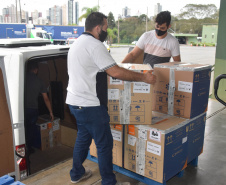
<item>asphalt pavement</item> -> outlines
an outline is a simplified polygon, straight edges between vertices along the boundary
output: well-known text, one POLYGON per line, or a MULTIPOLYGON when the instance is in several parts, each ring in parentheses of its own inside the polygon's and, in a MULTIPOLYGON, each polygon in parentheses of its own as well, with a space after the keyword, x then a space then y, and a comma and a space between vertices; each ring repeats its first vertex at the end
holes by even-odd
MULTIPOLYGON (((181 59, 182 62, 189 63, 197 63, 214 65, 215 63, 215 59, 216 47, 208 47, 194 46, 180 45, 181 59)), ((111 54, 114 59, 117 63, 120 63, 128 53, 129 47, 135 47, 133 46, 128 46, 124 45, 120 47, 112 47, 111 50, 111 54)), ((172 58, 171 61, 173 61, 172 58)))

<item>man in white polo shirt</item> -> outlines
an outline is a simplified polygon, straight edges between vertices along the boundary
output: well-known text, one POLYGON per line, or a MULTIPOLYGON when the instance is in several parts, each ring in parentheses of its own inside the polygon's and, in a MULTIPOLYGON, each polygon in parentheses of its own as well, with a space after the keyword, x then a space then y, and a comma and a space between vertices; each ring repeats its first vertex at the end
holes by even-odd
POLYGON ((97 95, 96 81, 97 73, 102 71, 115 78, 130 81, 142 81, 150 84, 154 84, 156 80, 151 71, 144 73, 139 73, 120 68, 113 59, 102 42, 107 38, 107 18, 104 14, 97 12, 93 12, 87 17, 85 25, 86 31, 72 44, 68 54, 68 69, 69 81, 67 89, 67 95, 66 102, 69 106, 71 112, 76 119, 77 123, 78 132, 73 154, 73 166, 70 172, 71 180, 72 183, 77 183, 91 176, 92 172, 89 170, 84 168, 83 163, 87 156, 90 145, 93 137, 97 148, 99 169, 102 179, 102 185, 113 185, 118 184, 129 185, 129 183, 120 183, 116 181, 115 175, 113 172, 112 156, 113 140, 109 123, 109 117, 106 105, 102 105, 100 100, 97 95))
POLYGON ((136 59, 144 53, 143 62, 142 60, 138 61, 138 62, 146 64, 150 64, 154 69, 154 64, 163 63, 169 62, 172 56, 173 60, 178 62, 181 61, 180 54, 179 44, 177 39, 169 33, 166 31, 172 26, 170 25, 171 19, 171 15, 169 11, 163 11, 158 14, 155 20, 155 30, 152 30, 148 32, 145 32, 139 39, 134 49, 129 53, 127 55, 123 61, 121 62, 124 63, 133 63, 137 61, 136 59))

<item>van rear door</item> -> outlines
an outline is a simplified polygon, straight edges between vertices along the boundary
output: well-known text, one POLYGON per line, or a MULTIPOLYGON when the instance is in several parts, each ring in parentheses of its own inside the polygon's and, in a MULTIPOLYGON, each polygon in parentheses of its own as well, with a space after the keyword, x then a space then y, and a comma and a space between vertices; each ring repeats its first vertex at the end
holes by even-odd
POLYGON ((4 57, 0 57, 0 176, 2 176, 8 174, 15 174, 16 168, 16 163, 14 151, 14 140, 12 124, 10 109, 10 104, 9 100, 7 82, 5 74, 4 64, 3 59, 4 61, 4 57))

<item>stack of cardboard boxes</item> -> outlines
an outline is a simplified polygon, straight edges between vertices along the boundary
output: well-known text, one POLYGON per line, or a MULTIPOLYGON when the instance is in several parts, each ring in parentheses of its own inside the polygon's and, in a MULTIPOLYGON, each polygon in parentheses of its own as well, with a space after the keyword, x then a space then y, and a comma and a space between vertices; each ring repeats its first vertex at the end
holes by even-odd
MULTIPOLYGON (((125 137, 121 137, 120 142, 123 143, 120 147, 120 151, 124 151, 117 154, 117 161, 121 156, 122 165, 116 164, 136 173, 161 183, 166 181, 185 168, 187 164, 197 157, 203 150, 205 124, 209 93, 211 66, 207 65, 193 64, 188 64, 177 62, 155 64, 154 73, 158 78, 154 86, 140 82, 128 82, 108 77, 108 108, 110 119, 111 128, 117 127, 114 125, 119 123, 122 127, 122 134, 125 137)), ((150 69, 149 65, 135 64, 126 64, 122 66, 128 69, 140 72, 144 72, 150 69)), ((91 147, 90 154, 96 157, 94 142, 91 147)), ((113 153, 117 148, 119 144, 114 144, 113 153)), ((114 137, 114 143, 118 142, 117 137, 114 137)), ((115 157, 113 154, 113 162, 115 157)))

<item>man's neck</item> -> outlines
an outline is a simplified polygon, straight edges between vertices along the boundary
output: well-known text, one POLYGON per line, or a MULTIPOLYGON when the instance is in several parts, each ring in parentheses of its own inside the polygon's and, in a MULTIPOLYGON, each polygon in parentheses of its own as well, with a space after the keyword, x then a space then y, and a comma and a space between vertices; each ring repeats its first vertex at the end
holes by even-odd
POLYGON ((85 31, 90 34, 94 37, 94 38, 99 39, 98 35, 94 32, 92 31, 85 31))

